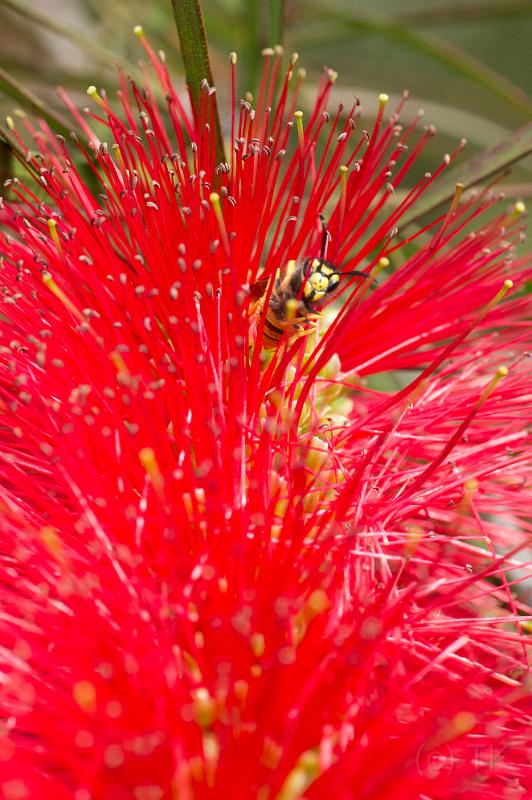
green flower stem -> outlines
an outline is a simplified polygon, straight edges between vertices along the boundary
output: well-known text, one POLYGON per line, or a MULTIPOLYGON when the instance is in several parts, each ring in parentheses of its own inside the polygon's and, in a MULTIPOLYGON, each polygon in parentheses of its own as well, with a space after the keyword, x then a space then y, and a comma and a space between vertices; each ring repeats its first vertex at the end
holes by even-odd
MULTIPOLYGON (((181 48, 187 82, 195 115, 199 116, 201 83, 204 79, 213 87, 213 79, 209 59, 207 37, 202 13, 200 0, 172 0, 172 5, 181 48)), ((217 101, 215 95, 214 100, 214 130, 216 159, 218 163, 226 162, 217 101)))

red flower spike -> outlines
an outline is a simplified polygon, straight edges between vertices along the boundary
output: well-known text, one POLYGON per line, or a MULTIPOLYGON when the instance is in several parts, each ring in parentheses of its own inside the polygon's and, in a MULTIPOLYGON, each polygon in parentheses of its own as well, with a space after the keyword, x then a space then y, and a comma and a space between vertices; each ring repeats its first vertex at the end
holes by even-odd
POLYGON ((434 129, 401 128, 399 118, 406 96, 389 119, 382 94, 373 131, 360 133, 358 101, 347 115, 326 111, 335 73, 325 71, 311 114, 299 113, 293 57, 283 77, 281 52, 267 51, 257 106, 235 100, 235 54, 231 58, 233 100, 229 164, 214 163, 212 88, 203 84, 198 118, 190 119, 163 63, 136 29, 152 66, 143 89, 121 74, 120 113, 91 86, 96 111, 80 115, 63 94, 90 146, 74 139, 99 187, 96 192, 81 177, 62 138, 54 138, 45 123, 22 122, 38 148, 27 153, 41 185, 33 188, 13 180, 1 209, 3 298, 0 384, 2 501, 0 576, 0 794, 4 799, 131 800, 386 798, 524 798, 530 790, 530 704, 527 698, 528 638, 532 616, 525 595, 531 525, 523 499, 530 481, 530 439, 524 423, 532 399, 524 299, 518 291, 530 273, 530 259, 514 258, 523 206, 508 210, 488 191, 462 200, 459 186, 451 208, 414 236, 398 236, 402 216, 463 146, 395 203, 394 196, 434 129), (298 318, 309 274, 284 308, 287 318, 270 357, 261 352, 266 325, 278 325, 271 311, 289 262, 321 258, 322 214, 328 219, 328 255, 348 290, 327 324, 298 318), (396 392, 371 389, 366 375, 409 370, 396 392), (398 249, 413 242, 417 252, 383 279, 398 249), (257 279, 265 288, 260 310, 250 314, 257 279), (92 133, 92 123, 108 131, 107 143, 92 133))

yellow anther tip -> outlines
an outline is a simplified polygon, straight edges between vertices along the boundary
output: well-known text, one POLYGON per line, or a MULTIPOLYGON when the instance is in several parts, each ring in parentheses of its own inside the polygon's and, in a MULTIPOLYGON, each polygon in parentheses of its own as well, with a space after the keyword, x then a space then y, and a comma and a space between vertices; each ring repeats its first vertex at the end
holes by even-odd
POLYGON ((348 168, 346 165, 342 165, 339 167, 339 171, 344 174, 348 172, 348 168))
POLYGON ((273 48, 269 47, 265 48, 261 51, 261 52, 263 56, 267 57, 271 57, 274 53, 274 52, 273 48))
POLYGON ((497 376, 501 378, 507 376, 509 372, 508 368, 505 366, 499 366, 496 372, 497 376))
POLYGON ((459 732, 466 732, 472 729, 476 725, 477 721, 477 717, 472 713, 467 711, 463 711, 455 715, 451 722, 454 731, 459 732))
POLYGON ((42 281, 47 285, 53 283, 53 279, 52 275, 48 272, 43 272, 42 275, 42 281))
POLYGON ((231 64, 235 65, 237 62, 237 53, 233 51, 232 51, 229 56, 229 60, 231 64))
POLYGON ((303 115, 303 111, 299 110, 298 110, 294 112, 294 117, 297 119, 302 119, 303 115))
POLYGON ((87 95, 88 95, 92 97, 98 94, 97 89, 94 85, 90 85, 87 89, 87 95))
POLYGON ((217 192, 214 192, 210 193, 209 197, 211 204, 216 205, 220 204, 220 196, 217 192))
POLYGON ((48 221, 48 226, 51 228, 55 228, 57 224, 57 222, 54 218, 50 218, 48 221))
POLYGON ((505 289, 511 289, 513 286, 514 285, 512 280, 508 279, 506 280, 505 280, 503 285, 505 289))
POLYGON ((6 119, 6 123, 9 130, 13 131, 15 128, 15 126, 13 118, 11 116, 7 116, 6 119))
POLYGON ((383 105, 387 103, 389 100, 389 95, 385 93, 381 93, 379 96, 379 103, 383 105))
POLYGON ((308 604, 310 610, 316 614, 322 613, 329 608, 330 602, 328 597, 324 590, 316 590, 310 595, 308 604))
POLYGON ((62 543, 55 528, 51 526, 44 526, 39 532, 39 536, 42 542, 49 552, 58 560, 62 557, 62 543))
POLYGON ((143 28, 141 25, 135 25, 134 29, 133 30, 134 34, 138 37, 142 37, 144 33, 143 28))
POLYGON ((84 711, 92 713, 96 708, 96 690, 92 682, 86 680, 82 680, 75 683, 73 687, 72 692, 75 701, 84 711))
POLYGON ((526 207, 525 203, 521 201, 517 201, 514 206, 514 210, 516 214, 521 214, 525 213, 526 209, 526 207))
POLYGON ((380 267, 385 268, 389 266, 390 264, 390 262, 388 258, 387 257, 384 257, 380 258, 378 263, 380 267))
POLYGON ((156 462, 155 453, 152 447, 143 447, 139 452, 139 459, 142 465, 146 468, 152 467, 156 462))

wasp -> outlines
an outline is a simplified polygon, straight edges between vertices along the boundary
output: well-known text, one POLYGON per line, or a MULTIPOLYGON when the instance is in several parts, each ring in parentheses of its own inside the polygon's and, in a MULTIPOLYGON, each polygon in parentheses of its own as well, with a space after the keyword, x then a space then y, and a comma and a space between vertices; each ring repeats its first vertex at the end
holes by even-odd
POLYGON ((275 349, 282 337, 286 336, 288 342, 312 330, 320 316, 320 302, 339 286, 344 275, 368 277, 368 273, 357 270, 344 273, 334 262, 326 260, 325 256, 328 239, 330 235, 324 220, 321 218, 323 230, 320 257, 310 257, 301 263, 289 260, 284 271, 278 270, 275 277, 259 280, 250 287, 251 302, 249 315, 258 320, 262 317, 267 302, 262 340, 262 347, 267 350, 275 349))

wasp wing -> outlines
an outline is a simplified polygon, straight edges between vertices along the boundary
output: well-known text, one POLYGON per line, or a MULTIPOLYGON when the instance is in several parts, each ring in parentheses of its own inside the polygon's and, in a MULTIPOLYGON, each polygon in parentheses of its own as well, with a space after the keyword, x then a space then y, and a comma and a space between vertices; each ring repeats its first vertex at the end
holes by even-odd
POLYGON ((267 289, 270 278, 266 278, 257 281, 253 283, 250 287, 249 294, 250 292, 250 298, 252 302, 257 301, 265 294, 267 289))

